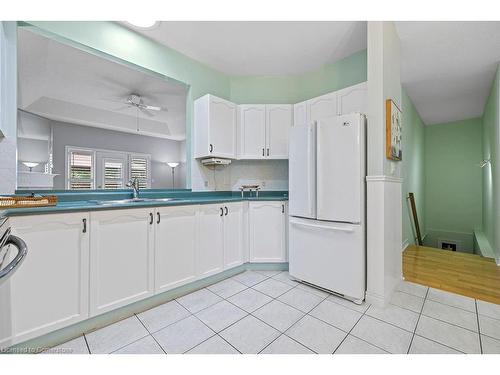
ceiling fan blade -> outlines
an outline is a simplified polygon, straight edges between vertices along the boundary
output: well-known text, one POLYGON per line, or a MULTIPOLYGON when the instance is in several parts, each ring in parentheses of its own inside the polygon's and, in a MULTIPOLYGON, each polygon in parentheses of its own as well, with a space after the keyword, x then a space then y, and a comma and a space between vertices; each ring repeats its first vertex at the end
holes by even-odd
POLYGON ((145 114, 150 117, 154 117, 154 115, 147 110, 142 106, 141 106, 137 108, 139 109, 139 110, 145 114))
POLYGON ((161 111, 162 109, 162 108, 157 106, 143 105, 143 108, 148 110, 161 111))
POLYGON ((132 106, 128 104, 114 109, 111 110, 115 111, 121 111, 125 109, 131 108, 132 106))

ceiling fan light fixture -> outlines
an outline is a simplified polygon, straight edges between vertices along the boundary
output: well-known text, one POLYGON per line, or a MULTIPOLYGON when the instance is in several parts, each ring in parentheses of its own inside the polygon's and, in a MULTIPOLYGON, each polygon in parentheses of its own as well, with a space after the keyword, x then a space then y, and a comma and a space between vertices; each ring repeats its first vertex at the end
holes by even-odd
POLYGON ((147 20, 136 20, 132 21, 126 21, 126 22, 135 27, 145 29, 150 29, 156 27, 159 23, 159 21, 147 20))

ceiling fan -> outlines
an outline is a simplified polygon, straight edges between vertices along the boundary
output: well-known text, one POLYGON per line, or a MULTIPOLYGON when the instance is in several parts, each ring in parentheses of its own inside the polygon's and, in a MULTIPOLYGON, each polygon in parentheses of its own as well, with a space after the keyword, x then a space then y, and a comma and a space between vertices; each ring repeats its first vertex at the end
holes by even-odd
POLYGON ((168 111, 167 107, 162 107, 149 105, 144 103, 143 99, 139 94, 131 93, 126 99, 126 103, 127 107, 134 106, 141 111, 149 116, 153 116, 154 115, 147 111, 150 111, 148 110, 157 111, 168 111))

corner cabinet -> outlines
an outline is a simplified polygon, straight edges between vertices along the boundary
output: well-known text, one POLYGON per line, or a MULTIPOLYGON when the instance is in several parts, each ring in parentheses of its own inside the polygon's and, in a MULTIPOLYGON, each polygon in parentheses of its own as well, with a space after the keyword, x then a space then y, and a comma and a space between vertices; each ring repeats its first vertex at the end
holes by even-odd
POLYGON ((23 216, 9 218, 13 234, 23 239, 27 243, 28 253, 25 260, 13 276, 0 286, 0 347, 5 347, 55 330, 76 323, 89 317, 89 215, 85 212, 78 213, 23 216))
POLYGON ((253 263, 274 262, 287 262, 286 246, 287 216, 287 203, 279 201, 268 201, 266 202, 249 202, 249 261, 253 263))
POLYGON ((233 103, 209 94, 208 94, 194 101, 194 158, 216 157, 234 159, 236 158, 236 116, 237 106, 233 103))
POLYGON ((155 293, 160 293, 196 280, 197 276, 196 263, 197 229, 197 206, 179 206, 177 207, 160 207, 156 209, 155 218, 156 225, 155 240, 155 293))
POLYGON ((153 295, 154 283, 154 229, 155 221, 154 208, 148 209, 126 209, 91 212, 90 217, 91 224, 90 229, 91 244, 90 251, 90 312, 92 316, 100 314, 145 298, 153 295))
POLYGON ((238 159, 288 159, 289 130, 293 123, 293 106, 287 104, 265 105, 239 105, 237 126, 238 132, 238 159))

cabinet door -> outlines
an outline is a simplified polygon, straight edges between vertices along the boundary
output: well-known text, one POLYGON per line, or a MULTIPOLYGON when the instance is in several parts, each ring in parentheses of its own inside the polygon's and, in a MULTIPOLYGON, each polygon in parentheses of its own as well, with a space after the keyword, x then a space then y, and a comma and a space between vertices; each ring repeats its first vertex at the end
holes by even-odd
POLYGON ((88 229, 88 213, 81 213, 40 215, 16 217, 10 218, 12 233, 25 241, 28 248, 28 252, 24 261, 10 279, 0 286, 0 347, 12 345, 75 323, 89 317, 88 303, 89 247, 89 232, 84 230, 84 219, 88 229))
POLYGON ((224 204, 224 269, 228 269, 240 265, 244 263, 243 242, 243 203, 224 204))
POLYGON ((308 100, 309 112, 309 121, 312 122, 320 120, 320 119, 335 116, 337 116, 337 98, 336 93, 331 93, 324 95, 308 100))
POLYGON ((266 105, 240 105, 238 108, 238 157, 241 159, 261 159, 265 157, 266 127, 266 105))
POLYGON ((300 103, 294 104, 293 109, 294 109, 293 120, 293 125, 296 126, 305 126, 309 124, 308 111, 308 101, 305 101, 300 103))
POLYGON ((223 270, 224 262, 224 256, 223 249, 224 245, 223 232, 223 213, 224 215, 223 205, 203 205, 199 207, 198 224, 198 243, 197 272, 198 276, 202 278, 219 272, 223 270))
POLYGON ((90 285, 90 309, 91 315, 96 315, 131 303, 152 295, 154 283, 153 276, 154 217, 152 209, 123 209, 117 210, 91 212, 90 285))
POLYGON ((293 123, 292 112, 292 105, 266 105, 266 157, 273 159, 288 159, 288 152, 289 130, 293 123))
POLYGON ((353 113, 358 113, 367 114, 367 83, 363 81, 363 83, 356 85, 337 91, 337 111, 338 115, 343 115, 353 113))
POLYGON ((179 206, 177 207, 169 207, 157 208, 155 219, 156 224, 155 239, 155 293, 163 292, 178 286, 183 285, 196 279, 196 234, 197 236, 196 220, 197 206, 179 206))
POLYGON ((285 202, 250 202, 249 209, 250 255, 250 262, 286 262, 286 217, 285 202))
POLYGON ((236 105, 228 101, 212 96, 210 96, 209 111, 209 143, 214 147, 211 155, 224 158, 236 158, 236 105))

